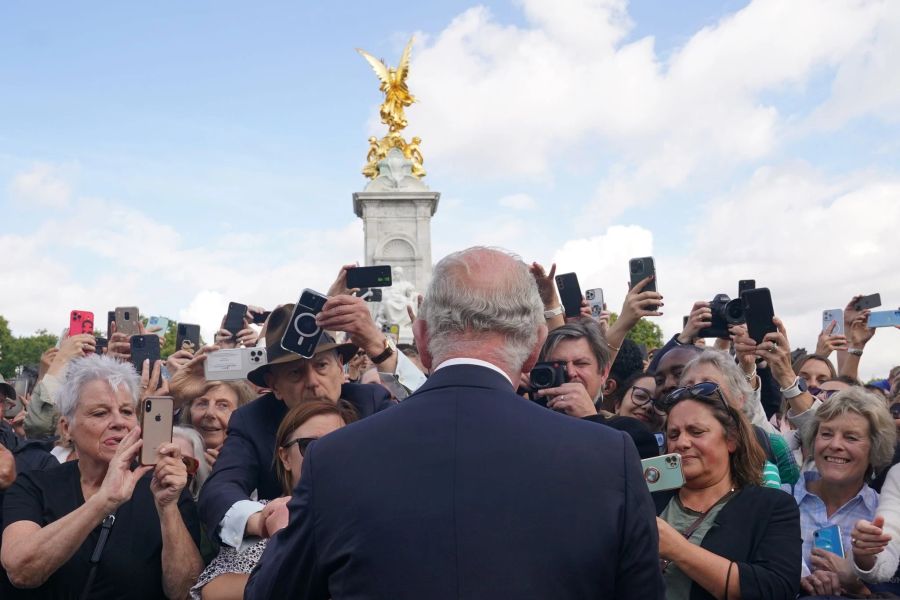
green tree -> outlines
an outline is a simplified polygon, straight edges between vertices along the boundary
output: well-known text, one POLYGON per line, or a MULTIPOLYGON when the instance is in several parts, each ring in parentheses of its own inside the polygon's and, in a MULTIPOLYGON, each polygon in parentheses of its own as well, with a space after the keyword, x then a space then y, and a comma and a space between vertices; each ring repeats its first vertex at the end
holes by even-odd
MULTIPOLYGON (((626 337, 637 344, 643 344, 648 350, 664 346, 662 329, 655 323, 642 317, 633 328, 629 332, 626 337)), ((618 317, 618 313, 611 313, 610 318, 610 325, 614 324, 618 317)))
POLYGON ((0 316, 0 373, 5 378, 14 377, 16 368, 21 365, 38 364, 44 351, 56 345, 58 337, 43 330, 38 330, 33 336, 14 337, 10 330, 8 322, 4 317, 0 316))

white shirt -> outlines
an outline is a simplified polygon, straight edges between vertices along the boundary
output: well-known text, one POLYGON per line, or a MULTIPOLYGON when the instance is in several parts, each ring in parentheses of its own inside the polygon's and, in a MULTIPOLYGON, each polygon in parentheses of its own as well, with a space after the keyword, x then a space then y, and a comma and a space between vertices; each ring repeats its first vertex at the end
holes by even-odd
POLYGON ((453 358, 444 361, 433 370, 436 371, 446 367, 460 365, 473 365, 487 368, 501 374, 509 382, 512 387, 517 387, 513 383, 508 374, 497 366, 489 362, 483 360, 472 358, 453 358))
POLYGON ((883 533, 889 534, 892 538, 885 549, 877 555, 875 564, 871 570, 867 571, 861 570, 851 558, 851 564, 856 575, 865 581, 871 583, 877 583, 889 581, 894 575, 900 563, 900 470, 896 464, 889 470, 881 490, 876 515, 884 517, 883 533))

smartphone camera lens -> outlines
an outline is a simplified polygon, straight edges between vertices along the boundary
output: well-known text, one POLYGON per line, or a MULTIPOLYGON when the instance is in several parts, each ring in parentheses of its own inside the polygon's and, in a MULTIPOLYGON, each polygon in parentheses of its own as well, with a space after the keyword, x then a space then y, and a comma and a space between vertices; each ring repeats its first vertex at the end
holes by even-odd
POLYGON ((130 320, 130 311, 125 311, 124 314, 124 319, 126 320, 130 320))
POLYGON ((145 412, 150 413, 152 409, 152 402, 148 400, 145 405, 145 412))

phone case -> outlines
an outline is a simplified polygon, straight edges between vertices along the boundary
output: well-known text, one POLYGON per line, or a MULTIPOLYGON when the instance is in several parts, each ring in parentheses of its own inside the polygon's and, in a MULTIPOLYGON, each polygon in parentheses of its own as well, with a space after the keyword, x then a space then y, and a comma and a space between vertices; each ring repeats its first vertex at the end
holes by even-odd
POLYGON ((140 330, 139 327, 140 317, 138 307, 117 307, 115 310, 115 317, 116 331, 130 336, 139 334, 140 330))
POLYGON ((843 558, 845 557, 839 528, 836 524, 814 531, 814 547, 822 549, 833 553, 843 558))
POLYGON ((392 273, 390 265, 375 265, 377 266, 358 267, 352 268, 347 270, 346 283, 348 289, 359 288, 388 287, 392 285, 392 273))
POLYGON ((778 331, 773 322, 774 312, 769 288, 757 288, 745 292, 742 297, 745 309, 748 334, 755 342, 761 343, 766 334, 778 331))
POLYGON ((738 287, 738 297, 740 298, 744 292, 756 288, 756 282, 753 278, 749 280, 740 280, 738 287))
POLYGON ((155 465, 157 461, 157 453, 160 445, 172 442, 172 434, 174 414, 174 401, 172 397, 159 396, 159 397, 152 396, 143 400, 141 404, 141 418, 142 424, 141 437, 143 441, 140 460, 142 465, 155 465))
POLYGON ((131 348, 131 361, 137 373, 141 374, 144 360, 149 360, 151 371, 156 360, 160 360, 160 342, 159 337, 154 334, 132 336, 130 340, 131 348))
MULTIPOLYGON (((655 274, 655 265, 653 257, 643 257, 641 258, 634 258, 629 261, 630 281, 630 288, 634 288, 639 282, 648 277, 655 274)), ((642 291, 657 291, 657 281, 654 276, 654 279, 647 283, 642 291)), ((658 305, 651 305, 646 308, 654 311, 658 309, 658 305)))
POLYGON ((880 293, 877 293, 861 297, 854 305, 854 309, 858 311, 880 307, 882 304, 880 296, 880 293))
POLYGON ((565 311, 565 317, 576 317, 580 316, 582 296, 576 273, 566 273, 564 274, 556 275, 555 279, 561 302, 565 311))
POLYGON ((845 332, 843 309, 829 309, 822 312, 822 331, 826 331, 833 321, 837 321, 834 330, 832 331, 832 335, 843 335, 845 332))
POLYGON ((327 296, 309 289, 304 289, 299 300, 296 305, 283 335, 281 342, 282 348, 306 358, 311 358, 315 353, 315 349, 323 332, 315 322, 315 318, 327 301, 327 296))
POLYGON ((164 336, 167 332, 169 324, 169 319, 165 317, 153 316, 148 320, 146 331, 150 333, 154 333, 159 336, 164 336))
POLYGON ((205 378, 209 381, 230 381, 246 379, 249 372, 267 363, 267 357, 265 348, 246 348, 224 349, 209 353, 204 364, 204 370, 205 378))
POLYGON ((196 324, 179 323, 176 328, 176 341, 175 350, 187 349, 194 352, 200 348, 200 326, 196 324))
POLYGON ((685 484, 680 454, 673 453, 641 460, 644 477, 650 492, 654 492, 681 488, 685 484))
POLYGON ((586 291, 585 294, 585 298, 590 305, 592 317, 599 318, 603 309, 604 299, 603 288, 594 288, 586 291))
POLYGON ((870 313, 868 318, 867 325, 870 328, 900 326, 900 310, 878 311, 870 313))
POLYGON ((89 334, 93 334, 94 324, 94 316, 91 311, 72 310, 70 314, 69 335, 77 335, 85 333, 89 334))
POLYGON ((243 329, 244 329, 244 319, 247 313, 248 307, 240 303, 230 302, 224 323, 223 328, 235 335, 243 329))

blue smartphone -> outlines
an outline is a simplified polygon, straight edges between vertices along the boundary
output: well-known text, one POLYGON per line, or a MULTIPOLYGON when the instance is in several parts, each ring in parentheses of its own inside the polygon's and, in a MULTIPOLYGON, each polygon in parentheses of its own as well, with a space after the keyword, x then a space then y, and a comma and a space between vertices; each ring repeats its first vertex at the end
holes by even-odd
POLYGON ((900 326, 900 310, 889 310, 885 311, 881 311, 871 312, 868 317, 867 326, 870 328, 900 326))
POLYGON ((840 530, 836 524, 819 529, 814 532, 814 547, 831 552, 842 558, 845 558, 841 537, 840 530))

